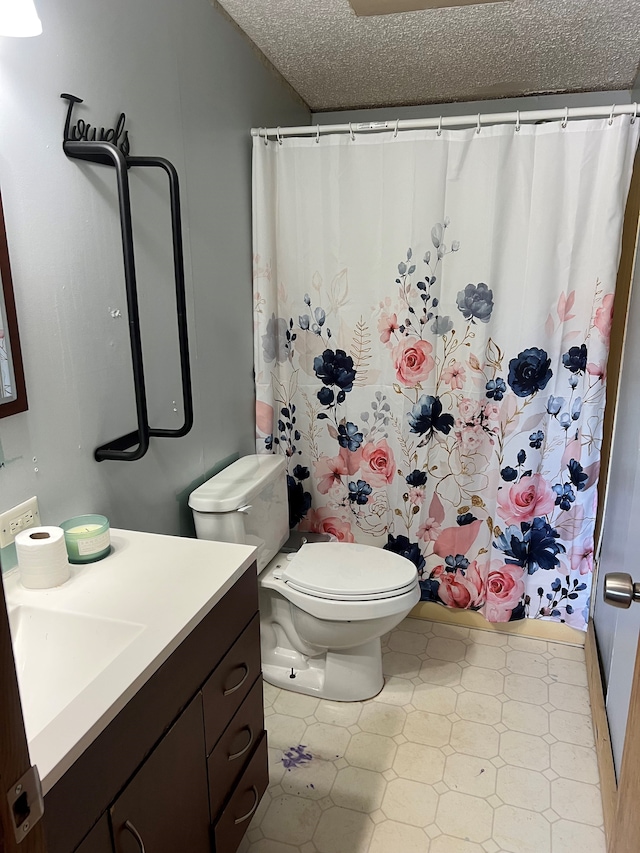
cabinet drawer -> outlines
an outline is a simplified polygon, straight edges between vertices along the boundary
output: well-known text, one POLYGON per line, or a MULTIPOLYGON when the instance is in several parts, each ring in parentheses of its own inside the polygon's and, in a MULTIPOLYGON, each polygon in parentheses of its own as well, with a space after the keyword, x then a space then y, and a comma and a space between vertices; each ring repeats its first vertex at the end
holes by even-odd
POLYGON ((210 804, 212 820, 216 817, 262 734, 264 728, 262 678, 258 678, 248 695, 225 730, 208 759, 208 767, 210 804))
POLYGON ((257 613, 214 671, 203 688, 206 750, 209 755, 230 720, 242 703, 260 673, 260 636, 259 615, 257 613))
POLYGON ((227 804, 213 828, 214 840, 216 853, 235 853, 244 835, 268 785, 267 737, 264 732, 251 759, 227 804))

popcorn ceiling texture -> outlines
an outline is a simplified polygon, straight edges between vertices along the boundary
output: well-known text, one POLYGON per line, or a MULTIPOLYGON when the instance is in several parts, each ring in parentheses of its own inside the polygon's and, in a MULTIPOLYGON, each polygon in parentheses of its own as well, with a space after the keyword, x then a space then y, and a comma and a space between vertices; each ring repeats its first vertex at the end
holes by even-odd
POLYGON ((219 0, 224 8, 313 110, 319 110, 471 100, 553 92, 570 92, 631 89, 634 83, 640 58, 640 0, 524 0, 369 17, 357 17, 346 0, 219 0))

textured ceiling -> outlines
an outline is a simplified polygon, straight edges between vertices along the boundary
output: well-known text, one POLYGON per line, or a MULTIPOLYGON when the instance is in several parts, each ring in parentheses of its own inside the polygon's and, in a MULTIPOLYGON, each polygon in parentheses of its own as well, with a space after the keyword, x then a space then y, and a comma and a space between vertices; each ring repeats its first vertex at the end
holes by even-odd
POLYGON ((219 0, 221 5, 313 110, 462 101, 529 94, 630 89, 634 84, 640 60, 640 0, 519 0, 358 18, 347 0, 219 0))

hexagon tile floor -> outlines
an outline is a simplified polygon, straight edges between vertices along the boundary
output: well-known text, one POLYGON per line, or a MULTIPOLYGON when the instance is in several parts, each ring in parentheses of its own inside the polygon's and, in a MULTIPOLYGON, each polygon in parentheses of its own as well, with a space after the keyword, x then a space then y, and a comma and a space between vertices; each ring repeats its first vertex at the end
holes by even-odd
POLYGON ((527 853, 605 853, 599 783, 582 648, 409 619, 383 639, 385 687, 375 699, 360 703, 335 703, 265 686, 265 711, 270 750, 270 784, 238 853, 527 853))

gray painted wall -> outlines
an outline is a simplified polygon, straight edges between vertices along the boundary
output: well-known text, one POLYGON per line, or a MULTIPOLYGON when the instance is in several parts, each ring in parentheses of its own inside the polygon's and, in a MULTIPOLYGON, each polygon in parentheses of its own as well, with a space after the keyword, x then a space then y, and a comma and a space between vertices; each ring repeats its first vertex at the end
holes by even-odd
POLYGON ((342 111, 312 113, 311 123, 315 124, 332 124, 350 122, 363 122, 401 119, 436 118, 440 116, 471 115, 506 112, 518 110, 559 109, 566 107, 601 106, 610 106, 614 104, 629 104, 638 98, 631 98, 631 92, 624 90, 618 91, 551 95, 531 96, 480 101, 400 107, 392 107, 342 111))
MULTIPOLYGON (((189 529, 181 524, 177 496, 222 459, 253 448, 252 302, 251 289, 251 126, 308 123, 309 111, 266 69, 238 31, 206 0, 59 0, 38 5, 45 33, 34 39, 0 38, 0 178, 25 366, 30 411, 0 420, 0 511, 37 494, 43 523, 54 524, 81 512, 104 512, 113 525, 169 534, 189 529), (165 156, 177 166, 181 181, 195 412, 195 429, 184 439, 154 439, 147 457, 135 463, 93 461, 93 448, 135 428, 135 414, 114 170, 65 158, 61 146, 66 103, 58 96, 68 91, 86 100, 78 114, 93 124, 111 126, 120 111, 126 112, 133 153, 165 156)), ((139 172, 131 175, 138 274, 151 421, 156 427, 177 427, 181 419, 166 179, 139 172)), ((11 560, 10 549, 4 549, 3 566, 11 560)))

